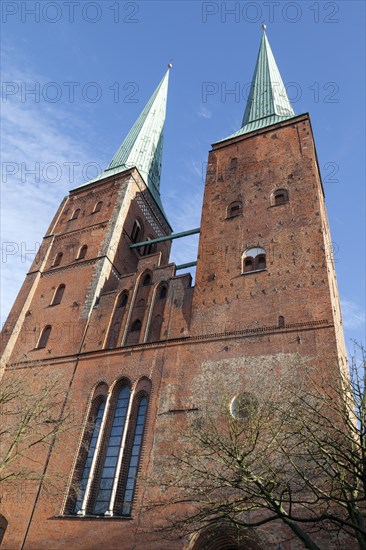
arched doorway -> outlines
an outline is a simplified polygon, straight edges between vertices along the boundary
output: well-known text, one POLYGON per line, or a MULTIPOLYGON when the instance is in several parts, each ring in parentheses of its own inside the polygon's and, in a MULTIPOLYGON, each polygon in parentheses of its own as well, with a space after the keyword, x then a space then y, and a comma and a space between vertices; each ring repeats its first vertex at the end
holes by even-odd
POLYGON ((238 531, 235 526, 228 524, 223 524, 219 525, 211 526, 202 530, 193 536, 187 550, 263 550, 263 546, 259 544, 258 536, 254 531, 247 529, 238 531))
POLYGON ((0 545, 1 545, 8 523, 6 519, 3 515, 0 514, 0 545))

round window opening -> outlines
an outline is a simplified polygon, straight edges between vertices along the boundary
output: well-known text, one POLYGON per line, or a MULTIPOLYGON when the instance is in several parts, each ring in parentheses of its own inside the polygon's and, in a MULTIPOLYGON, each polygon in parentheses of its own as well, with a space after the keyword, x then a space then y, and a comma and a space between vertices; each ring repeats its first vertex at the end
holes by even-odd
POLYGON ((239 394, 233 398, 230 404, 230 411, 231 415, 235 418, 242 419, 248 419, 255 411, 257 407, 257 400, 250 392, 244 392, 239 394))

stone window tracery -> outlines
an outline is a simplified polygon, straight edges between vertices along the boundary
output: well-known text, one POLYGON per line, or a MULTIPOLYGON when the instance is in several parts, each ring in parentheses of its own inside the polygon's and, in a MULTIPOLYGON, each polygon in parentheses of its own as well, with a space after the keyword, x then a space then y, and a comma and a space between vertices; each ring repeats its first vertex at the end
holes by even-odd
POLYGON ((134 390, 129 380, 121 378, 108 393, 107 385, 103 383, 95 390, 88 417, 81 446, 64 512, 66 515, 89 516, 130 516, 136 489, 136 482, 141 458, 151 384, 148 379, 141 379, 134 390))

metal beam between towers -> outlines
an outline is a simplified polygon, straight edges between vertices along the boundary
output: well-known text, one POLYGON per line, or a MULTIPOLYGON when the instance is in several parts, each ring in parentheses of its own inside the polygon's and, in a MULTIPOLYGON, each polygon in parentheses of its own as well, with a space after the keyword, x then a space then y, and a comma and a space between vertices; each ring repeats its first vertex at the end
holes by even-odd
POLYGON ((194 229, 178 233, 173 233, 170 235, 137 243, 134 243, 128 246, 131 248, 131 249, 146 245, 172 240, 192 235, 200 233, 200 228, 195 228, 197 229, 194 229))

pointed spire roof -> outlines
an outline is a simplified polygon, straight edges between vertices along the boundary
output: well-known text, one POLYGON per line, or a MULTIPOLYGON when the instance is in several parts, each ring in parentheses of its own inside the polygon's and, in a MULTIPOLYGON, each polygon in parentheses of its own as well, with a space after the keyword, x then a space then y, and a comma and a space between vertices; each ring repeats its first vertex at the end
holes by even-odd
POLYGON ((138 118, 130 130, 108 166, 101 175, 84 185, 90 184, 133 167, 138 169, 147 186, 165 217, 166 217, 161 203, 160 194, 160 185, 164 131, 169 74, 171 66, 169 63, 168 68, 164 76, 138 118))
POLYGON ((121 145, 115 154, 108 167, 104 172, 106 176, 110 173, 117 173, 132 167, 136 167, 139 171, 157 203, 162 210, 160 195, 160 185, 164 131, 167 97, 169 73, 170 66, 163 78, 138 118, 121 145))
POLYGON ((228 137, 231 138, 268 126, 295 116, 295 114, 288 97, 278 68, 271 49, 265 30, 266 26, 263 24, 263 34, 256 64, 253 76, 249 95, 240 130, 228 137))

